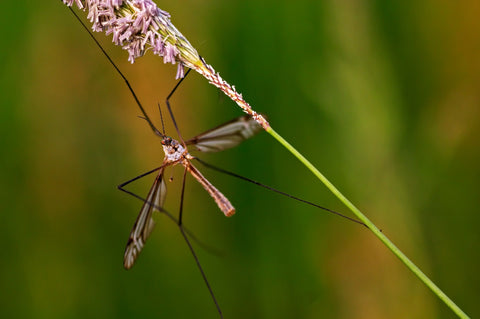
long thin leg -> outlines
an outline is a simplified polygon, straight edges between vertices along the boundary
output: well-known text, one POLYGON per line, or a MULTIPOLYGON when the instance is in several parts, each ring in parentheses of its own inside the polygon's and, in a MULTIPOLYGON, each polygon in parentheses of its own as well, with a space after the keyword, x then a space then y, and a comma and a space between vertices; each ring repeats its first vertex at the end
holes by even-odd
MULTIPOLYGON (((162 168, 164 166, 161 166, 140 175, 121 184, 117 186, 118 189, 142 201, 142 202, 146 202, 153 207, 163 213, 171 220, 177 225, 179 225, 178 219, 176 218, 162 207, 160 207, 154 203, 148 201, 144 198, 124 188, 127 185, 162 168)), ((191 237, 193 241, 203 249, 209 253, 216 256, 222 256, 223 253, 201 241, 193 232, 186 227, 182 226, 183 229, 187 235, 191 237)))
POLYGON ((159 130, 155 127, 153 123, 148 116, 132 87, 127 79, 124 75, 109 56, 97 40, 90 31, 89 29, 78 16, 72 8, 73 7, 68 7, 72 13, 81 24, 103 53, 114 68, 122 78, 126 84, 134 98, 142 113, 144 117, 147 121, 150 126, 155 133, 160 136, 163 136, 159 130))
POLYGON ((209 283, 197 256, 186 234, 185 234, 183 226, 179 226, 179 228, 194 258, 198 268, 201 274, 214 302, 221 319, 223 319, 223 315, 220 307, 216 299, 212 289, 209 283))
POLYGON ((124 189, 123 187, 135 181, 152 173, 156 171, 157 171, 163 167, 165 166, 163 164, 162 166, 155 168, 147 172, 133 178, 117 186, 118 189, 125 192, 129 193, 131 195, 128 190, 124 189))
POLYGON ((182 185, 180 201, 179 214, 178 221, 178 225, 181 226, 182 224, 183 207, 184 199, 184 194, 186 178, 187 168, 184 168, 184 172, 182 180, 182 185))
POLYGON ((297 197, 276 189, 256 181, 240 175, 234 173, 215 166, 205 162, 205 161, 198 159, 200 158, 194 158, 199 162, 206 167, 228 175, 235 177, 254 184, 272 191, 282 195, 304 203, 334 214, 347 219, 351 221, 367 227, 364 223, 353 218, 347 216, 340 213, 319 205, 297 197))
POLYGON ((179 86, 188 75, 190 73, 191 69, 188 69, 184 77, 180 79, 172 90, 169 94, 166 99, 166 104, 171 117, 176 130, 179 138, 182 143, 184 147, 186 147, 185 143, 181 135, 180 131, 178 127, 175 119, 170 105, 169 100, 175 92, 179 86))
POLYGON ((223 315, 220 307, 217 301, 212 288, 211 287, 204 271, 195 252, 184 231, 182 223, 183 206, 184 196, 185 184, 187 168, 185 168, 183 176, 182 186, 181 193, 181 199, 180 203, 179 210, 178 226, 189 248, 194 259, 207 287, 214 302, 221 319, 223 319, 223 315))

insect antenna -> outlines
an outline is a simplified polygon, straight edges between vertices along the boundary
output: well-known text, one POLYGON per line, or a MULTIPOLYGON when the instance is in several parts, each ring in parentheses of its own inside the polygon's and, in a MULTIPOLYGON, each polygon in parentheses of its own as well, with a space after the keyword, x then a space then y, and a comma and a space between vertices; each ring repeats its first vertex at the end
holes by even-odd
POLYGON ((308 201, 289 194, 259 182, 243 176, 237 174, 215 166, 204 161, 196 157, 195 156, 195 160, 196 160, 206 167, 225 174, 238 178, 251 183, 267 189, 289 198, 291 198, 298 201, 315 207, 330 213, 334 214, 351 221, 364 226, 367 227, 364 223, 360 221, 330 209, 308 201))
POLYGON ((158 110, 159 108, 160 117, 162 126, 162 130, 164 136, 165 134, 165 127, 164 122, 163 115, 160 105, 160 103, 156 104, 158 105, 158 110))
POLYGON ((103 48, 98 41, 93 35, 88 28, 79 17, 72 8, 73 7, 68 7, 71 12, 80 23, 94 41, 111 64, 117 72, 122 78, 126 84, 140 109, 145 119, 148 123, 154 132, 156 134, 162 137, 164 136, 155 126, 150 119, 138 98, 132 87, 127 79, 103 48))

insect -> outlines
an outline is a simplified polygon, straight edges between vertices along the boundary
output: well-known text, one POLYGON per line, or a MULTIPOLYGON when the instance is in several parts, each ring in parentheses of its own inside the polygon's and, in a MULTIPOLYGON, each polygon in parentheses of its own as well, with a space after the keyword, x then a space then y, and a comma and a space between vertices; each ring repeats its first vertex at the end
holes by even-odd
POLYGON ((145 111, 129 82, 74 11, 70 7, 71 11, 86 30, 126 84, 140 109, 145 119, 155 134, 161 138, 161 142, 165 153, 165 157, 161 166, 134 178, 118 186, 119 189, 143 201, 143 205, 132 229, 126 247, 124 257, 124 267, 128 269, 132 267, 154 227, 152 216, 154 211, 159 211, 165 214, 177 224, 182 235, 187 244, 219 313, 220 317, 223 318, 222 312, 196 254, 190 242, 189 237, 198 241, 194 235, 182 225, 183 202, 186 172, 188 172, 199 182, 215 201, 220 210, 227 216, 233 215, 235 210, 231 202, 205 178, 191 162, 194 158, 205 166, 226 174, 245 180, 283 195, 340 216, 365 226, 359 221, 329 209, 288 194, 247 178, 211 165, 193 156, 188 152, 187 145, 195 146, 199 151, 208 152, 219 151, 233 147, 254 135, 262 129, 248 116, 243 116, 212 129, 186 141, 182 138, 171 109, 169 99, 188 74, 178 82, 166 99, 167 107, 179 137, 179 141, 165 135, 165 132, 161 132, 155 127, 145 111), (178 219, 163 208, 166 194, 166 188, 163 175, 166 168, 179 164, 185 167, 184 171, 178 219), (124 188, 127 184, 157 171, 157 175, 149 192, 146 199, 124 188))
MULTIPOLYGON (((250 115, 245 115, 196 136, 189 140, 180 142, 166 135, 155 128, 154 132, 162 138, 161 142, 165 155, 162 165, 157 168, 119 185, 119 189, 144 201, 143 205, 131 231, 124 253, 124 268, 129 269, 133 266, 147 239, 151 233, 155 224, 152 215, 155 210, 165 213, 168 217, 176 222, 194 258, 219 314, 223 318, 221 310, 202 267, 186 233, 198 242, 195 236, 183 227, 182 223, 183 203, 186 173, 188 172, 197 180, 216 202, 220 210, 229 218, 235 213, 235 209, 228 199, 209 182, 191 162, 195 157, 188 152, 187 145, 193 145, 198 151, 207 152, 215 152, 234 147, 262 130, 256 121, 250 115), (163 207, 166 196, 166 185, 164 179, 164 172, 166 168, 179 164, 184 166, 179 216, 176 220, 169 212, 165 211, 163 207), (149 192, 145 199, 125 189, 124 186, 155 171, 159 171, 149 192)), ((177 127, 168 102, 168 107, 176 128, 177 127)), ((148 117, 144 117, 150 125, 154 128, 148 117)), ((172 92, 179 86, 177 85, 172 92)))
MULTIPOLYGON (((236 146, 245 140, 253 136, 262 129, 252 117, 245 115, 196 136, 189 140, 180 142, 172 138, 157 130, 154 131, 162 138, 161 142, 165 155, 162 165, 158 169, 158 173, 132 229, 126 248, 124 258, 124 267, 129 270, 133 265, 140 252, 143 248, 146 240, 152 231, 154 224, 152 217, 153 211, 162 208, 166 195, 166 187, 163 176, 166 168, 172 166, 179 164, 184 166, 185 170, 183 180, 181 207, 183 203, 183 193, 184 189, 186 172, 188 172, 199 182, 215 201, 222 212, 228 217, 232 216, 235 212, 235 209, 228 199, 209 182, 191 162, 195 157, 190 154, 186 145, 193 145, 198 151, 207 152, 215 152, 224 150, 236 146)), ((132 181, 138 179, 136 178, 118 186, 120 190, 125 191, 124 187, 132 181)), ((179 217, 177 223, 181 225, 182 211, 180 211, 179 217)))

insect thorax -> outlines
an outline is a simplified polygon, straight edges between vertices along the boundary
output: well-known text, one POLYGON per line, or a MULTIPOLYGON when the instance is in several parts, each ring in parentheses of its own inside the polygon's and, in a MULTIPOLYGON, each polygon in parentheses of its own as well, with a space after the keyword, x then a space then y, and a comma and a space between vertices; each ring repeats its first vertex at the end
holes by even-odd
POLYGON ((187 151, 178 141, 174 139, 169 137, 165 137, 162 141, 163 151, 164 149, 165 156, 168 162, 176 162, 180 161, 183 157, 188 157, 188 154, 189 155, 187 151))

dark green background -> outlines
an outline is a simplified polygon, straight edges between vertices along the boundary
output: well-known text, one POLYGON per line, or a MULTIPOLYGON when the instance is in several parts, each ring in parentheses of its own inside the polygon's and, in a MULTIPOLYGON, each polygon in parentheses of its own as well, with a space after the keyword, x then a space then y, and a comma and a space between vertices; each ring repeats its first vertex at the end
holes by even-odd
MULTIPOLYGON (((164 0, 158 5, 172 14, 172 21, 207 60, 259 111, 267 114, 273 127, 312 161, 320 170, 456 302, 472 317, 480 316, 479 192, 480 188, 480 6, 478 1, 350 1, 164 0)), ((61 1, 6 1, 2 3, 0 66, 0 170, 1 248, 0 267, 0 318, 217 318, 216 311, 186 246, 174 224, 159 214, 155 231, 134 268, 127 272, 122 267, 123 249, 141 202, 116 190, 118 184, 161 164, 161 145, 142 119, 127 89, 61 1)), ((195 246, 226 318, 453 318, 453 314, 365 228, 201 167, 207 177, 235 204, 238 213, 230 219, 224 218, 211 198, 191 177, 186 183, 185 222, 201 239, 222 252, 222 257, 214 256, 195 246)), ((265 132, 235 149, 202 157, 220 166, 347 214, 347 210, 301 165, 265 132)), ((171 101, 184 137, 189 137, 241 114, 240 109, 197 74, 192 74, 171 101)), ((130 66, 126 53, 111 45, 108 37, 97 35, 133 85, 153 118, 159 123, 156 102, 162 102, 174 84, 175 68, 150 53, 130 66)), ((182 169, 175 168, 166 207, 177 212, 182 169)), ((152 180, 147 178, 130 189, 145 195, 152 180)))

